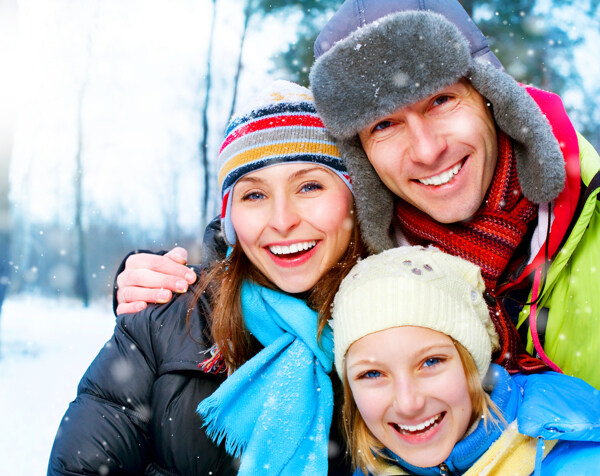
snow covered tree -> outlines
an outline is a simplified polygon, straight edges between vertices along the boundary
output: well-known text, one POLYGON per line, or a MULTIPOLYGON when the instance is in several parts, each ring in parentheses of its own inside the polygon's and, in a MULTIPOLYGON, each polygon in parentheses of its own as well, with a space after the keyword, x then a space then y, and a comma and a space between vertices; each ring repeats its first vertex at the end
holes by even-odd
POLYGON ((0 3, 0 62, 3 72, 3 80, 0 80, 0 316, 1 314, 2 306, 9 284, 10 262, 10 226, 9 183, 9 168, 16 111, 11 99, 15 95, 11 88, 15 85, 6 79, 14 78, 14 48, 16 40, 16 24, 17 0, 11 0, 0 3))

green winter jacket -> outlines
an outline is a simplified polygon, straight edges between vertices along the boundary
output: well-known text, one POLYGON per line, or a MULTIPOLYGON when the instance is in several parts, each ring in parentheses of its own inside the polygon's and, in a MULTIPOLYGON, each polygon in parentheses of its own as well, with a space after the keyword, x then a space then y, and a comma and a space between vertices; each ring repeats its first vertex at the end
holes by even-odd
MULTIPOLYGON (((569 230, 560 238, 561 244, 548 269, 544 280, 540 265, 535 266, 539 279, 534 281, 529 303, 539 294, 537 306, 529 305, 524 307, 519 316, 518 326, 522 325, 535 309, 535 317, 530 318, 527 345, 528 352, 541 354, 539 346, 535 346, 531 330, 534 320, 536 329, 543 333, 546 322, 543 349, 543 353, 565 373, 581 378, 600 390, 600 366, 596 364, 600 353, 600 210, 598 177, 592 182, 600 169, 600 158, 595 150, 581 135, 577 134, 576 138, 579 154, 581 189, 578 208, 569 222, 569 230)), ((532 269, 528 266, 523 274, 530 275, 532 269)), ((551 227, 550 237, 554 228, 554 222, 551 227)))

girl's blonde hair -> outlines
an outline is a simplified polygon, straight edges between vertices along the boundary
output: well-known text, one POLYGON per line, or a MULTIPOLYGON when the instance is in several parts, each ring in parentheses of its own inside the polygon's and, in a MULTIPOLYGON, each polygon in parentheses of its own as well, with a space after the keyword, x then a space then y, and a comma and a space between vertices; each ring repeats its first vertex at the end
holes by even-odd
MULTIPOLYGON (((385 446, 373 435, 366 425, 354 401, 347 378, 347 373, 344 373, 344 401, 342 410, 344 431, 350 455, 351 455, 353 468, 359 468, 366 474, 384 474, 391 461, 384 453, 385 446)), ((475 363, 471 355, 461 343, 452 339, 457 350, 466 376, 468 390, 471 401, 472 411, 469 427, 482 417, 485 425, 491 422, 493 424, 506 423, 501 413, 484 389, 475 363)))

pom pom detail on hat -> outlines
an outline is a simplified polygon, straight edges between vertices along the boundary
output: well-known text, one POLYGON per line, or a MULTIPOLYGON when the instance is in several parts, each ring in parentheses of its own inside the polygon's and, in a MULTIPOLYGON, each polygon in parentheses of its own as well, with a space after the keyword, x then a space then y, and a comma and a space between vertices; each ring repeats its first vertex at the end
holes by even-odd
POLYGON ((245 175, 269 166, 287 163, 313 163, 328 167, 338 175, 351 190, 350 179, 342 163, 340 153, 333 138, 326 129, 316 112, 311 92, 306 88, 287 81, 278 80, 256 96, 229 122, 219 154, 218 165, 218 179, 222 201, 221 220, 226 239, 232 246, 237 240, 231 220, 231 193, 236 182, 245 175))
POLYGON ((426 248, 416 246, 395 248, 362 260, 352 269, 343 281, 334 300, 333 317, 330 323, 334 333, 335 363, 338 374, 344 380, 344 358, 351 344, 369 334, 395 327, 408 326, 424 327, 444 333, 462 344, 469 352, 473 358, 482 379, 485 375, 492 359, 492 351, 499 347, 498 338, 483 296, 485 287, 478 267, 462 259, 444 253, 434 247, 426 248))

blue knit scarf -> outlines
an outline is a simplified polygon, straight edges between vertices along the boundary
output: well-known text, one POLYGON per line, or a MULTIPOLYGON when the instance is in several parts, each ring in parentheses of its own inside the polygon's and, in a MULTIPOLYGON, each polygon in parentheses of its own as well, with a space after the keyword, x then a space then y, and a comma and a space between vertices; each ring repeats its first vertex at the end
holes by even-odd
POLYGON ((248 329, 265 348, 234 372, 212 395, 199 404, 197 412, 204 418, 208 436, 219 444, 225 437, 226 451, 235 456, 242 455, 239 476, 264 474, 283 475, 327 475, 327 455, 333 408, 333 394, 331 381, 328 374, 332 370, 333 354, 333 341, 329 327, 322 333, 321 346, 317 343, 317 313, 309 308, 303 300, 246 281, 242 286, 241 297, 244 320, 248 329))

